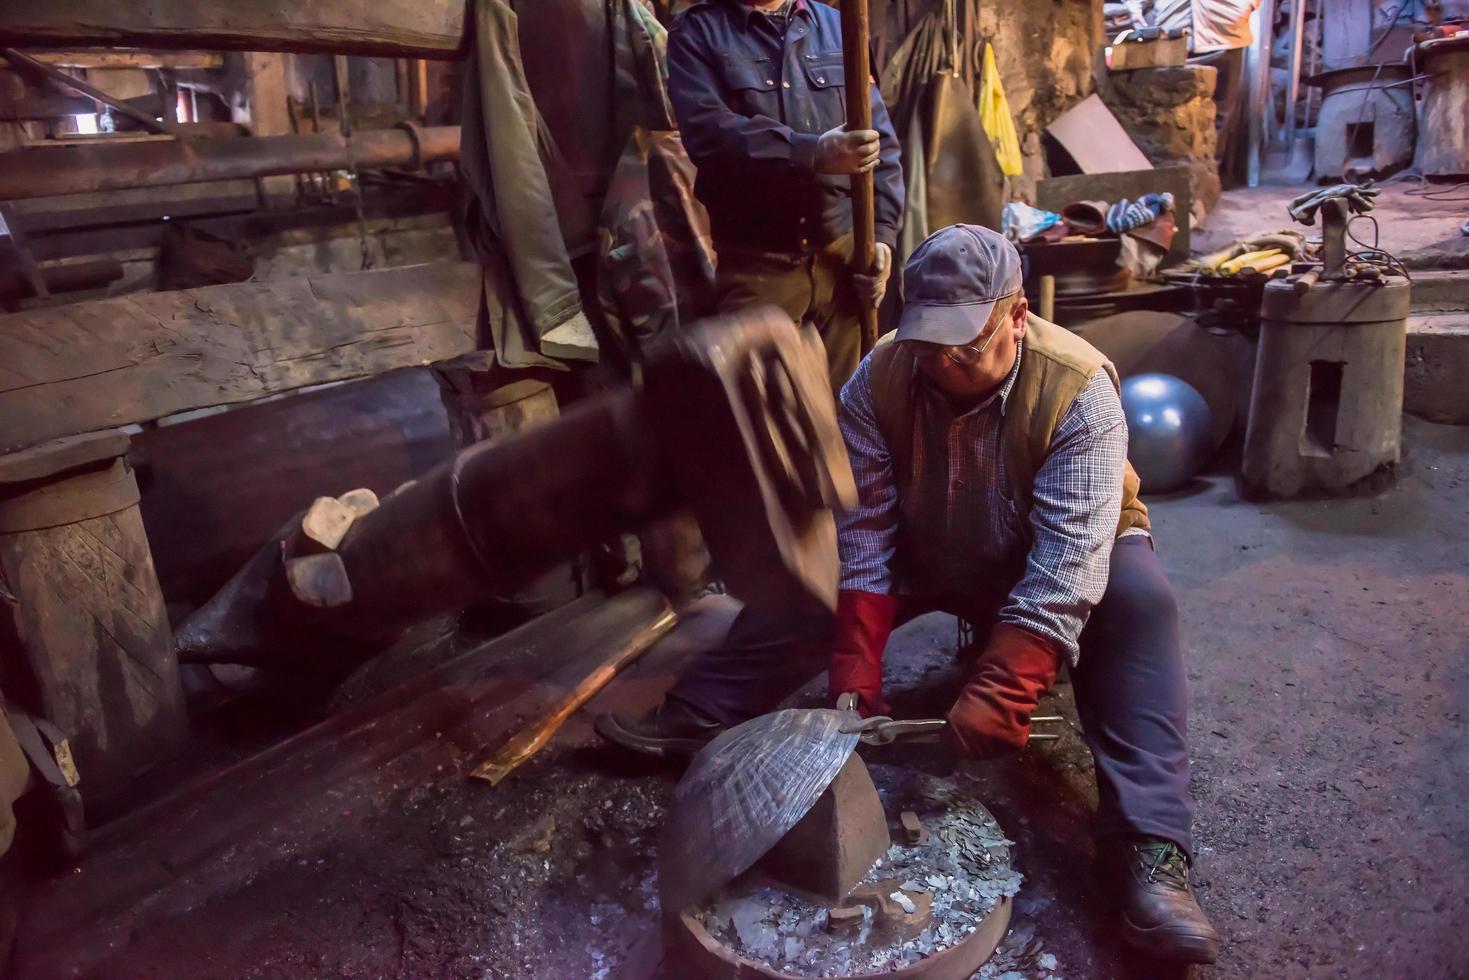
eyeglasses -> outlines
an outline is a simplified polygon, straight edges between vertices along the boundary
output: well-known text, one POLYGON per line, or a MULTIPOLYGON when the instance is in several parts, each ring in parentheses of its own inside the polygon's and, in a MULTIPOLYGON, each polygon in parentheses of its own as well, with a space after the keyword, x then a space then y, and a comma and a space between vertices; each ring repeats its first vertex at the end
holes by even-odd
POLYGON ((967 367, 977 364, 982 358, 985 352, 1007 321, 1003 319, 987 334, 980 346, 964 345, 945 346, 919 341, 912 341, 915 356, 921 359, 933 359, 941 354, 958 366, 967 367))

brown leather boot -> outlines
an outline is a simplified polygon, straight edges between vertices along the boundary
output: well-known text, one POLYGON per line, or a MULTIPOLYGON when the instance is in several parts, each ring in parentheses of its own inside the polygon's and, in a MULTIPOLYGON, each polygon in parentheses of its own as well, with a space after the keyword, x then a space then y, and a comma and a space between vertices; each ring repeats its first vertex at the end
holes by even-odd
POLYGON ((1170 841, 1148 837, 1108 839, 1099 843, 1098 876, 1107 896, 1119 905, 1124 939, 1129 945, 1160 959, 1193 963, 1215 963, 1221 940, 1197 901, 1189 881, 1189 861, 1183 850, 1170 841))

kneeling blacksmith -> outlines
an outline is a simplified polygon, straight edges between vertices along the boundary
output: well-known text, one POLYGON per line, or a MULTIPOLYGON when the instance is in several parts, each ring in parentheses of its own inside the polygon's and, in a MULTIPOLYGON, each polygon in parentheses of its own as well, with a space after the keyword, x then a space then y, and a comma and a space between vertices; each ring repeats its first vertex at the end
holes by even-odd
POLYGON ((905 306, 895 342, 878 345, 841 392, 840 418, 862 503, 840 521, 841 590, 834 638, 829 617, 796 627, 749 608, 736 620, 726 645, 700 659, 655 715, 636 723, 603 718, 598 730, 616 742, 645 752, 688 751, 721 729, 770 710, 823 667, 829 666, 832 695, 855 690, 864 713, 884 713, 881 657, 893 627, 936 608, 963 617, 989 636, 948 716, 948 737, 959 752, 985 759, 1026 746, 1032 713, 1064 660, 1071 664, 1077 707, 1095 760, 1100 802, 1096 825, 1100 868, 1122 912, 1124 935, 1132 943, 1164 958, 1212 963, 1219 938, 1193 897, 1189 882, 1192 810, 1186 737, 1187 693, 1174 598, 1150 537, 1147 510, 1137 499, 1137 480, 1126 460, 1127 432, 1114 369, 1097 350, 1064 329, 1028 314, 1015 247, 988 229, 962 225, 940 230, 915 252, 904 273, 905 306))

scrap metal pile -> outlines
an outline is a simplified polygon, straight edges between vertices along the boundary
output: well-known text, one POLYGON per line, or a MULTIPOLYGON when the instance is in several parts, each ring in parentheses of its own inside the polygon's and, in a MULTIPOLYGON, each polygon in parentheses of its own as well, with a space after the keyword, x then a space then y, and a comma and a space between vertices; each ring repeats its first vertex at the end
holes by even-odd
POLYGON ((896 767, 876 766, 870 768, 887 813, 913 812, 923 826, 917 841, 894 843, 863 878, 846 903, 833 907, 801 896, 775 884, 750 883, 729 887, 693 914, 713 938, 744 957, 791 975, 825 977, 877 974, 917 964, 968 939, 1003 898, 1016 895, 1023 877, 1011 867, 1010 841, 982 804, 952 780, 935 778, 896 767))
MULTIPOLYGON (((1004 936, 1021 879, 1011 865, 1009 840, 979 800, 956 781, 885 765, 871 773, 855 751, 860 740, 872 741, 874 728, 851 710, 801 709, 774 712, 739 725, 715 739, 697 755, 675 792, 659 856, 659 893, 671 948, 689 974, 772 977, 863 977, 882 973, 906 977, 968 977, 989 958, 1004 936)), ((928 738, 930 723, 920 723, 903 737, 928 738)))

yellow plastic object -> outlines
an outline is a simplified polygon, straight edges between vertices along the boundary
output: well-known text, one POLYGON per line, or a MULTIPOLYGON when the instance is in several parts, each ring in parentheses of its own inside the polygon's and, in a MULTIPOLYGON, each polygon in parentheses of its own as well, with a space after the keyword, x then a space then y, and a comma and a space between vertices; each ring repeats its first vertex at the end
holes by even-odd
POLYGON ((1284 266, 1290 263, 1292 260, 1290 256, 1285 254, 1276 254, 1258 260, 1250 266, 1255 272, 1267 272, 1284 266))
POLYGON ((1280 253, 1280 249, 1272 248, 1245 253, 1221 264, 1217 270, 1222 274, 1227 275, 1232 274, 1240 269, 1257 261, 1280 253))
POLYGON ((1002 171, 1006 176, 1018 176, 1024 172, 1022 155, 1017 133, 1000 78, 992 46, 988 42, 985 46, 979 102, 981 125, 991 142, 1002 171))

